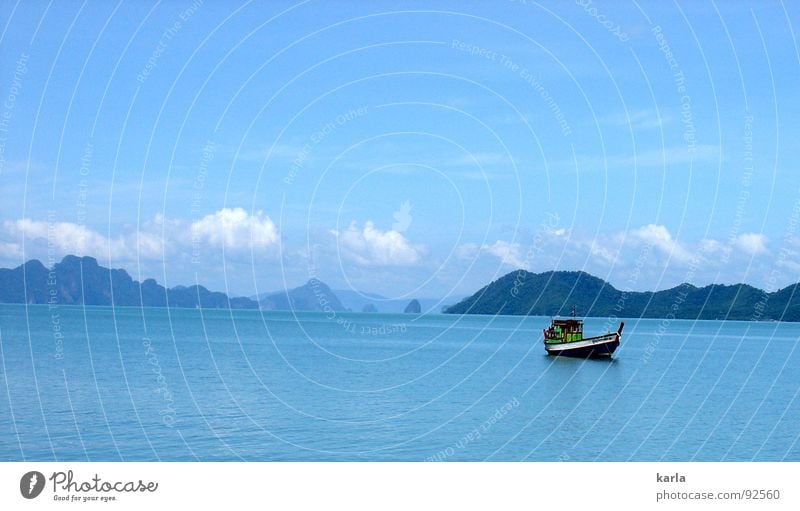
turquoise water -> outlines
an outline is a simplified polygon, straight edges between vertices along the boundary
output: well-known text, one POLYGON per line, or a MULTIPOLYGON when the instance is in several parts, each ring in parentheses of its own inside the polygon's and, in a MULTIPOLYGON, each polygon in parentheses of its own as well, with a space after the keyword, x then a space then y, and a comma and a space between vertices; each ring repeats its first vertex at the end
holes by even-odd
MULTIPOLYGON (((569 460, 800 460, 799 324, 627 320, 622 343, 611 361, 549 358, 544 354, 540 335, 549 318, 346 313, 330 318, 324 314, 240 311, 0 305, 0 460, 523 460, 546 461, 569 460)), ((586 319, 587 334, 617 328, 609 319, 586 319)))

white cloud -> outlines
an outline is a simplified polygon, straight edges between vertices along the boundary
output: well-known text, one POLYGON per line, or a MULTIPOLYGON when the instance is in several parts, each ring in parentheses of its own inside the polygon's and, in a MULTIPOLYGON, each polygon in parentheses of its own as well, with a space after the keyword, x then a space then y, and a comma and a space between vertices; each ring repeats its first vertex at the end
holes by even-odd
POLYGON ((458 246, 455 251, 456 257, 460 259, 472 259, 478 255, 480 251, 480 246, 475 243, 470 242, 458 246))
POLYGON ((734 239, 733 244, 735 247, 749 255, 755 255, 768 252, 767 246, 767 238, 763 234, 757 233, 743 233, 734 239))
POLYGON ((19 244, 11 242, 0 242, 0 253, 3 259, 14 259, 22 257, 23 253, 21 248, 19 244))
POLYGON ((647 244, 652 245, 676 260, 680 262, 686 262, 692 259, 692 253, 673 238, 668 229, 664 225, 649 224, 640 228, 631 231, 629 235, 633 238, 647 244))
POLYGON ((27 238, 32 240, 41 239, 54 249, 65 254, 97 256, 108 254, 112 257, 132 257, 138 254, 147 258, 156 257, 162 253, 163 247, 162 239, 154 234, 146 233, 136 233, 114 238, 108 238, 84 225, 67 222, 55 222, 26 219, 19 219, 14 221, 3 221, 3 227, 6 235, 16 239, 27 238))
POLYGON ((29 219, 7 220, 3 222, 0 234, 0 249, 5 256, 21 256, 23 240, 29 241, 30 250, 26 247, 27 257, 43 257, 42 249, 52 250, 59 255, 71 254, 81 256, 105 257, 121 260, 147 259, 158 260, 172 250, 196 250, 196 244, 203 243, 209 246, 224 246, 229 249, 261 249, 279 244, 279 233, 274 223, 260 211, 251 216, 241 208, 223 208, 191 224, 185 220, 167 219, 160 214, 134 228, 113 237, 107 236, 85 225, 75 223, 29 219))
POLYGON ((775 262, 777 267, 787 269, 795 275, 800 274, 800 237, 793 235, 788 235, 784 240, 775 262))
POLYGON ((699 248, 702 253, 707 254, 716 254, 720 252, 726 252, 727 248, 724 244, 714 239, 704 239, 699 242, 699 248))
POLYGON ((455 252, 456 256, 461 259, 473 259, 481 254, 488 254, 493 256, 500 260, 502 264, 518 269, 528 269, 528 264, 525 260, 520 243, 510 243, 503 240, 497 240, 496 243, 479 245, 474 243, 466 243, 458 246, 455 252))
POLYGON ((382 231, 374 226, 373 222, 366 221, 363 228, 359 228, 356 222, 352 222, 346 231, 331 231, 337 239, 338 244, 344 255, 359 264, 365 266, 406 266, 416 264, 420 259, 424 247, 412 245, 401 233, 394 230, 382 231))
POLYGON ((520 269, 527 269, 527 264, 523 257, 521 247, 519 243, 510 243, 502 240, 498 240, 492 245, 483 245, 481 248, 482 251, 490 254, 498 258, 503 264, 520 269))
POLYGON ((591 255, 601 258, 605 263, 610 264, 616 262, 618 256, 618 252, 614 250, 603 244, 597 242, 597 240, 592 240, 589 245, 589 250, 591 255))
POLYGON ((272 220, 261 211, 257 211, 254 215, 250 215, 242 208, 223 208, 212 214, 207 215, 200 220, 192 223, 190 229, 193 239, 206 242, 212 246, 222 246, 233 249, 263 249, 277 244, 279 240, 278 230, 272 220))

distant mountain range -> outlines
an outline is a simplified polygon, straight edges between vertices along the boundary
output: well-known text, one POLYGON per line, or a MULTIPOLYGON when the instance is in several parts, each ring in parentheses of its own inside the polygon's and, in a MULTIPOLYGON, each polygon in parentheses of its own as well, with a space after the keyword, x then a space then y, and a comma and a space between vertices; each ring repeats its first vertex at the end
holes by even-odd
POLYGON ((769 293, 745 284, 727 285, 710 285, 700 288, 687 284, 656 292, 623 292, 601 279, 584 272, 546 272, 538 274, 521 270, 510 273, 486 286, 470 297, 444 310, 450 314, 567 315, 575 307, 579 316, 653 318, 751 320, 800 321, 800 284, 795 284, 774 292, 769 293))
MULTIPOLYGON (((389 298, 373 293, 362 293, 351 290, 336 289, 334 292, 339 298, 344 306, 348 309, 354 311, 361 311, 370 306, 374 307, 377 312, 392 313, 403 313, 412 300, 408 298, 401 299, 389 298)), ((438 313, 442 311, 444 307, 454 304, 462 300, 465 297, 461 296, 444 299, 438 298, 421 298, 415 299, 420 305, 421 312, 426 313, 438 313)))
MULTIPOLYGON (((568 315, 574 305, 579 316, 702 319, 800 321, 800 283, 770 293, 745 284, 729 285, 711 285, 700 288, 687 284, 656 292, 625 292, 598 278, 584 272, 548 272, 537 274, 520 270, 505 275, 464 300, 443 310, 447 314, 568 315)), ((257 300, 245 297, 230 297, 224 293, 211 291, 200 285, 166 288, 150 278, 141 282, 132 279, 125 270, 101 267, 95 258, 69 255, 49 269, 36 259, 12 269, 0 269, 0 303, 113 305, 122 306, 154 306, 311 311, 398 312, 437 312, 441 299, 390 300, 378 295, 331 289, 319 279, 313 278, 303 285, 287 291, 262 294, 257 300)))
MULTIPOLYGON (((328 301, 342 306, 333 310, 340 311, 395 313, 403 313, 412 300, 408 298, 402 299, 391 299, 375 293, 360 292, 352 290, 336 289, 332 290, 323 284, 316 289, 316 294, 312 284, 316 279, 312 279, 306 284, 288 291, 263 293, 251 298, 261 302, 262 308, 276 310, 289 310, 288 303, 293 302, 300 306, 295 310, 320 310, 317 303, 317 294, 328 297, 334 297, 328 301)), ((416 299, 422 312, 431 313, 439 313, 449 304, 454 304, 461 300, 461 296, 449 299, 446 303, 443 299, 429 298, 422 298, 416 299)))
MULTIPOLYGON (((133 280, 124 269, 110 269, 99 265, 95 258, 69 255, 49 269, 37 260, 32 260, 14 269, 0 268, 0 303, 11 303, 79 305, 151 306, 156 307, 254 309, 308 311, 403 312, 409 300, 387 300, 379 295, 365 294, 342 290, 335 292, 319 279, 313 278, 303 285, 286 291, 263 294, 256 298, 230 297, 224 293, 210 291, 201 285, 179 286, 167 289, 151 278, 140 282, 133 280), (340 301, 337 293, 342 294, 347 300, 340 301)), ((424 301, 432 308, 440 301, 429 299, 424 301)))
POLYGON ((39 260, 32 260, 14 269, 0 269, 0 303, 56 304, 67 305, 80 304, 89 305, 143 306, 196 308, 210 308, 258 309, 258 302, 244 297, 230 298, 224 293, 210 291, 202 286, 179 286, 167 289, 150 278, 140 283, 132 279, 126 271, 121 269, 111 269, 99 266, 97 260, 91 257, 68 256, 48 270, 39 260))

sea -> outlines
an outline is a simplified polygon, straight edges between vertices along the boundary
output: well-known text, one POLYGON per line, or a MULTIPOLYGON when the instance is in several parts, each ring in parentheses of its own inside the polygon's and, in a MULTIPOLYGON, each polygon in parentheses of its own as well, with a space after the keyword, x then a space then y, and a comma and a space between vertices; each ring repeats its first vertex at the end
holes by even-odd
MULTIPOLYGON (((85 306, 0 305, 0 461, 551 461, 800 461, 800 323, 626 319, 621 345, 610 361, 548 357, 543 349, 542 332, 551 318, 541 317, 282 312, 85 306)), ((587 336, 617 330, 619 318, 586 318, 587 336)))

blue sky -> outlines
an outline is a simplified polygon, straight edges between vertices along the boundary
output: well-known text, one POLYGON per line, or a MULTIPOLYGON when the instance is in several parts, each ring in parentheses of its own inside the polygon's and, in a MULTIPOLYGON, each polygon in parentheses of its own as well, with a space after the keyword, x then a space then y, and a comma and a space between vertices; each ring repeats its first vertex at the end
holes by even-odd
POLYGON ((331 285, 397 297, 465 295, 513 269, 589 271, 623 289, 662 289, 687 281, 696 284, 745 282, 771 290, 800 280, 800 185, 798 135, 800 64, 797 4, 774 2, 391 2, 169 2, 4 2, 0 8, 0 148, 0 265, 14 266, 28 259, 56 260, 67 253, 91 255, 106 264, 171 285, 201 282, 209 287, 245 295, 301 284, 316 275, 331 285))

